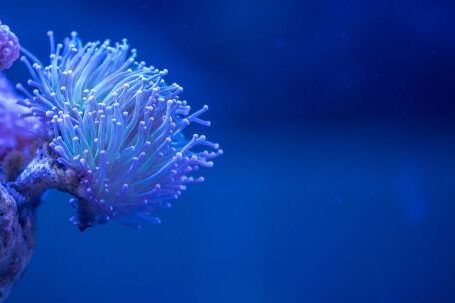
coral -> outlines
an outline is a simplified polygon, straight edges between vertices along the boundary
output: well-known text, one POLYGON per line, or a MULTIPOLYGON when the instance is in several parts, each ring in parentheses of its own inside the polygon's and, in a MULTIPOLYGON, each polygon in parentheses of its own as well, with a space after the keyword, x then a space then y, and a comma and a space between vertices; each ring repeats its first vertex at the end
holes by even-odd
MULTIPOLYGON (((16 87, 26 98, 20 98, 0 73, 0 302, 2 302, 27 265, 33 250, 34 240, 35 213, 43 191, 52 188, 73 194, 72 202, 77 214, 70 220, 81 229, 112 220, 136 226, 143 222, 160 222, 155 216, 157 210, 170 207, 170 201, 177 198, 188 184, 202 182, 205 178, 192 176, 198 167, 213 167, 212 159, 221 154, 218 144, 208 141, 204 135, 194 135, 187 139, 187 129, 190 124, 209 126, 210 122, 199 117, 208 110, 207 106, 192 113, 187 102, 179 98, 182 88, 176 84, 169 84, 162 78, 168 73, 136 61, 136 50, 130 50, 126 40, 111 46, 109 41, 82 43, 75 32, 61 44, 55 44, 53 34, 49 31, 51 49, 50 62, 46 67, 26 49, 21 48, 24 55, 22 59, 32 76, 27 85, 34 88, 31 92, 19 83, 16 87)), ((19 46, 16 36, 5 25, 0 25, 0 69, 9 68, 17 57, 19 46)))
MULTIPOLYGON (((214 166, 211 159, 222 153, 217 144, 210 142, 202 135, 194 135, 188 141, 182 132, 192 122, 208 126, 211 122, 200 119, 200 115, 207 110, 207 106, 191 114, 189 105, 178 96, 183 89, 175 83, 168 85, 163 78, 167 73, 166 69, 162 71, 135 60, 136 50, 130 51, 126 39, 110 47, 110 41, 82 43, 75 32, 61 44, 54 45, 53 33, 49 32, 51 48, 51 63, 44 67, 40 61, 27 52, 30 61, 25 57, 21 58, 28 67, 33 79, 28 82, 34 89, 33 94, 25 92, 28 97, 23 103, 53 131, 52 141, 49 145, 59 156, 58 161, 62 164, 84 174, 83 182, 87 203, 73 200, 80 212, 91 213, 93 223, 103 223, 113 219, 130 224, 140 221, 160 222, 154 214, 157 209, 170 207, 169 200, 177 198, 189 183, 203 182, 203 177, 195 178, 189 175, 201 166, 208 167, 214 166), (193 151, 195 146, 205 146, 212 150, 193 151)), ((72 220, 78 227, 83 223, 77 214, 72 220)))
POLYGON ((20 52, 20 47, 18 38, 16 36, 10 29, 7 25, 3 25, 0 20, 0 71, 4 69, 10 68, 14 62, 19 56, 20 52))

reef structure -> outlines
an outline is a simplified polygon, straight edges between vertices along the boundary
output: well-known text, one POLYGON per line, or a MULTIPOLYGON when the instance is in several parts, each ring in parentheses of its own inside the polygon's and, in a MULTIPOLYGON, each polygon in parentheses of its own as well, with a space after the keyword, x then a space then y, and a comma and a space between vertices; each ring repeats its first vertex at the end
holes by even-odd
MULTIPOLYGON (((193 113, 189 104, 180 98, 182 88, 176 84, 168 84, 164 78, 168 72, 136 60, 137 52, 130 48, 126 40, 113 44, 109 41, 83 43, 75 32, 62 43, 55 44, 53 32, 48 32, 50 43, 50 63, 44 64, 29 51, 23 47, 21 60, 27 68, 31 77, 25 86, 18 84, 17 89, 25 98, 14 98, 15 94, 11 89, 0 90, 0 117, 11 117, 0 125, 21 125, 32 132, 23 132, 21 127, 14 127, 11 131, 0 133, 0 155, 4 160, 0 170, 0 211, 4 208, 9 211, 0 212, 0 235, 2 240, 21 237, 22 242, 15 242, 15 249, 2 246, 5 251, 0 257, 0 273, 8 272, 0 282, 0 293, 4 289, 4 296, 18 278, 28 262, 33 248, 35 211, 45 190, 52 188, 70 193, 73 197, 70 202, 76 211, 70 221, 82 230, 94 225, 114 221, 138 227, 144 222, 160 223, 156 215, 158 210, 171 207, 171 202, 179 197, 189 184, 204 182, 203 176, 193 176, 202 167, 212 167, 214 158, 222 154, 218 144, 208 141, 204 135, 194 134, 188 138, 187 129, 192 123, 208 127, 211 123, 200 116, 209 109, 206 105, 193 113), (21 258, 15 258, 16 263, 12 264, 6 256, 17 250, 21 258)), ((0 59, 0 65, 7 69, 17 57, 14 45, 18 44, 16 36, 4 25, 0 31, 0 49, 9 48, 0 59)))

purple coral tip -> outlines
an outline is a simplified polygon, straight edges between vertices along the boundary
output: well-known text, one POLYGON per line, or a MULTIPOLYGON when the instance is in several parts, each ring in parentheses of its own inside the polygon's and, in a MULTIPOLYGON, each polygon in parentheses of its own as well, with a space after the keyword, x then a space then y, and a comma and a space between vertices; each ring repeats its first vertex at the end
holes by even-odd
POLYGON ((1 23, 0 20, 0 71, 11 67, 14 62, 19 56, 20 52, 20 48, 19 41, 16 35, 12 32, 8 26, 1 23))

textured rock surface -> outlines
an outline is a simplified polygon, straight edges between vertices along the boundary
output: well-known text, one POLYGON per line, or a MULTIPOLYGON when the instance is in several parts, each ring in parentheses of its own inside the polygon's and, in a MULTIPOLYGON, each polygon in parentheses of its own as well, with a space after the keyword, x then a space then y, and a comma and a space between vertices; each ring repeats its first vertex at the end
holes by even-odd
POLYGON ((11 189, 18 203, 23 204, 36 204, 41 194, 47 189, 54 188, 72 194, 78 201, 77 206, 83 205, 85 207, 78 207, 77 214, 79 221, 78 227, 82 230, 93 225, 93 218, 94 214, 90 212, 90 208, 87 202, 91 198, 83 186, 81 180, 87 177, 61 164, 56 160, 57 158, 49 148, 47 144, 45 144, 37 149, 34 159, 31 161, 14 182, 9 183, 11 189))
POLYGON ((13 285, 18 279, 26 267, 31 257, 35 241, 34 233, 35 225, 35 218, 34 209, 28 206, 24 206, 18 208, 16 202, 8 192, 5 187, 0 184, 0 302, 3 302, 13 285))
POLYGON ((35 223, 35 211, 39 204, 41 193, 48 188, 55 188, 72 193, 77 196, 80 190, 77 186, 80 177, 73 170, 67 169, 57 163, 53 157, 49 154, 47 145, 37 150, 34 160, 31 161, 24 170, 20 172, 15 172, 19 175, 15 181, 7 183, 4 175, 0 168, 0 201, 0 302, 3 302, 12 287, 26 267, 31 257, 35 241, 34 235, 35 223))
POLYGON ((4 301, 13 285, 20 276, 26 267, 32 254, 34 245, 35 208, 39 197, 30 198, 26 203, 19 203, 18 196, 22 202, 26 199, 14 191, 6 182, 12 181, 16 178, 33 155, 34 146, 37 141, 36 131, 39 126, 36 119, 20 119, 18 115, 26 113, 26 109, 16 104, 17 97, 6 78, 0 72, 0 302, 4 301))

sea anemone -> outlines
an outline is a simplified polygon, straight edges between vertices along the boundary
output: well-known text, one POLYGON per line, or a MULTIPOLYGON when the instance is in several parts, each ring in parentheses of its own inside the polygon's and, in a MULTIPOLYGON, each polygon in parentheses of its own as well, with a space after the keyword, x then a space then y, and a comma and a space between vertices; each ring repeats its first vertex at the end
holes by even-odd
POLYGON ((10 68, 14 62, 19 56, 20 52, 20 47, 18 38, 16 36, 10 29, 7 25, 3 25, 0 20, 0 71, 4 69, 10 68))
POLYGON ((90 224, 115 220, 127 223, 141 221, 160 222, 155 216, 156 209, 171 207, 170 201, 177 198, 189 183, 203 182, 205 178, 191 176, 200 167, 213 167, 212 159, 222 153, 218 145, 207 140, 205 136, 195 134, 187 139, 184 131, 192 122, 206 126, 211 123, 199 117, 208 109, 207 105, 192 114, 186 101, 179 98, 182 88, 176 84, 167 84, 163 78, 167 74, 166 70, 159 70, 136 60, 136 50, 130 50, 126 40, 111 46, 110 41, 82 43, 75 32, 61 44, 55 44, 53 33, 49 32, 51 49, 50 64, 45 66, 27 50, 22 51, 27 55, 21 59, 28 66, 32 79, 27 83, 35 88, 31 94, 21 86, 17 87, 28 96, 22 103, 31 109, 33 115, 40 117, 50 131, 49 145, 56 153, 61 164, 84 174, 81 183, 85 191, 84 199, 72 199, 79 213, 71 219, 75 225, 81 225, 82 216, 90 215, 90 224))

